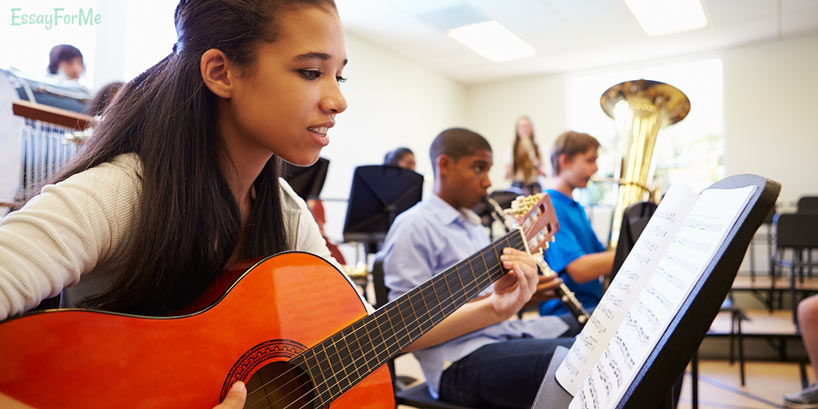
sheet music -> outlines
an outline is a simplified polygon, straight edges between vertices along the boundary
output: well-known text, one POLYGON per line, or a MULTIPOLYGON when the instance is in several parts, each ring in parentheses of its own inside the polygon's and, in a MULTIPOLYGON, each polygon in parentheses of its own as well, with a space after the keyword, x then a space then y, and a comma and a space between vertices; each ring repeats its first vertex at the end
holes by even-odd
POLYGON ((653 215, 587 323, 576 339, 568 354, 556 372, 556 378, 562 387, 574 396, 593 367, 593 363, 598 361, 635 300, 635 296, 643 287, 679 229, 699 197, 696 193, 683 186, 672 186, 653 215))
POLYGON ((756 187, 751 186, 739 189, 708 189, 703 192, 651 275, 607 347, 583 383, 571 404, 569 409, 590 408, 615 408, 651 352, 686 299, 719 248, 756 187))

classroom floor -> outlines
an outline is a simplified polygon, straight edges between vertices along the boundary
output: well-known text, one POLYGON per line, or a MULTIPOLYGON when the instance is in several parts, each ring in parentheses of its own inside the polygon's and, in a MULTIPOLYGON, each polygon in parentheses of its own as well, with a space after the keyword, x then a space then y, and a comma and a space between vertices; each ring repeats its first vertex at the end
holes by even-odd
MULTIPOLYGON (((746 385, 741 388, 737 364, 730 366, 726 361, 717 361, 700 361, 699 394, 699 408, 705 409, 720 408, 783 408, 781 398, 783 394, 794 393, 801 389, 798 364, 794 363, 774 362, 746 362, 746 385)), ((690 375, 688 371, 683 388, 679 409, 691 408, 690 375)))
MULTIPOLYGON (((731 365, 725 360, 701 360, 699 366, 699 409, 743 409, 782 408, 781 395, 800 391, 799 366, 795 363, 767 362, 747 362, 745 367, 746 373, 746 386, 740 387, 739 369, 737 364, 731 365)), ((396 374, 422 379, 422 374, 416 360, 410 355, 402 355, 396 359, 396 374)), ((688 368, 678 409, 692 409, 691 394, 690 373, 688 368)), ((399 408, 407 409, 412 407, 400 405, 399 408)))

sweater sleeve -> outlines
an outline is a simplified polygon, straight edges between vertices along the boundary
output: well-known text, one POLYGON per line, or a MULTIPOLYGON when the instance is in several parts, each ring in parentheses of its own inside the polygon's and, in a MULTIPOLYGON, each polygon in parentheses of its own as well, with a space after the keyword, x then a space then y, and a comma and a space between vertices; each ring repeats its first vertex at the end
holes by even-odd
POLYGON ((100 263, 123 255, 122 247, 136 217, 140 185, 138 175, 138 157, 132 154, 119 156, 113 161, 76 174, 55 185, 48 185, 21 209, 8 215, 0 221, 0 319, 32 309, 44 299, 59 294, 63 288, 76 284, 82 275, 91 271, 100 263))

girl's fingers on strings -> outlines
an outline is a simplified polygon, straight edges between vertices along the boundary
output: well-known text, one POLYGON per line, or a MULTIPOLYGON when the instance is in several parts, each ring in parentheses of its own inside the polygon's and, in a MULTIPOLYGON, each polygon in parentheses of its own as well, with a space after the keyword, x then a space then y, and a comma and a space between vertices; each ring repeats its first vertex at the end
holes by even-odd
POLYGON ((240 409, 244 407, 245 402, 247 394, 246 388, 243 382, 239 381, 234 383, 223 401, 212 409, 240 409))

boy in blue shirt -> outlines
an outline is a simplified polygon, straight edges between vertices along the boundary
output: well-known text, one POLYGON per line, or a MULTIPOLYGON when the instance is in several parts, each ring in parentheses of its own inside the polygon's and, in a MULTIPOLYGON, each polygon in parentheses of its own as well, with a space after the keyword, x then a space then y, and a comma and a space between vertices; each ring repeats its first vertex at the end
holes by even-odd
MULTIPOLYGON (((554 143, 551 154, 551 162, 554 170, 553 189, 548 189, 560 226, 554 241, 545 253, 545 258, 550 267, 556 271, 586 309, 593 309, 600 301, 602 294, 601 277, 611 272, 614 256, 614 250, 606 251, 592 229, 583 206, 572 199, 573 189, 586 187, 589 180, 598 169, 597 164, 599 142, 589 134, 569 131, 560 135, 554 143)), ((564 314, 568 310, 556 299, 543 302, 540 307, 540 315, 564 314)))

